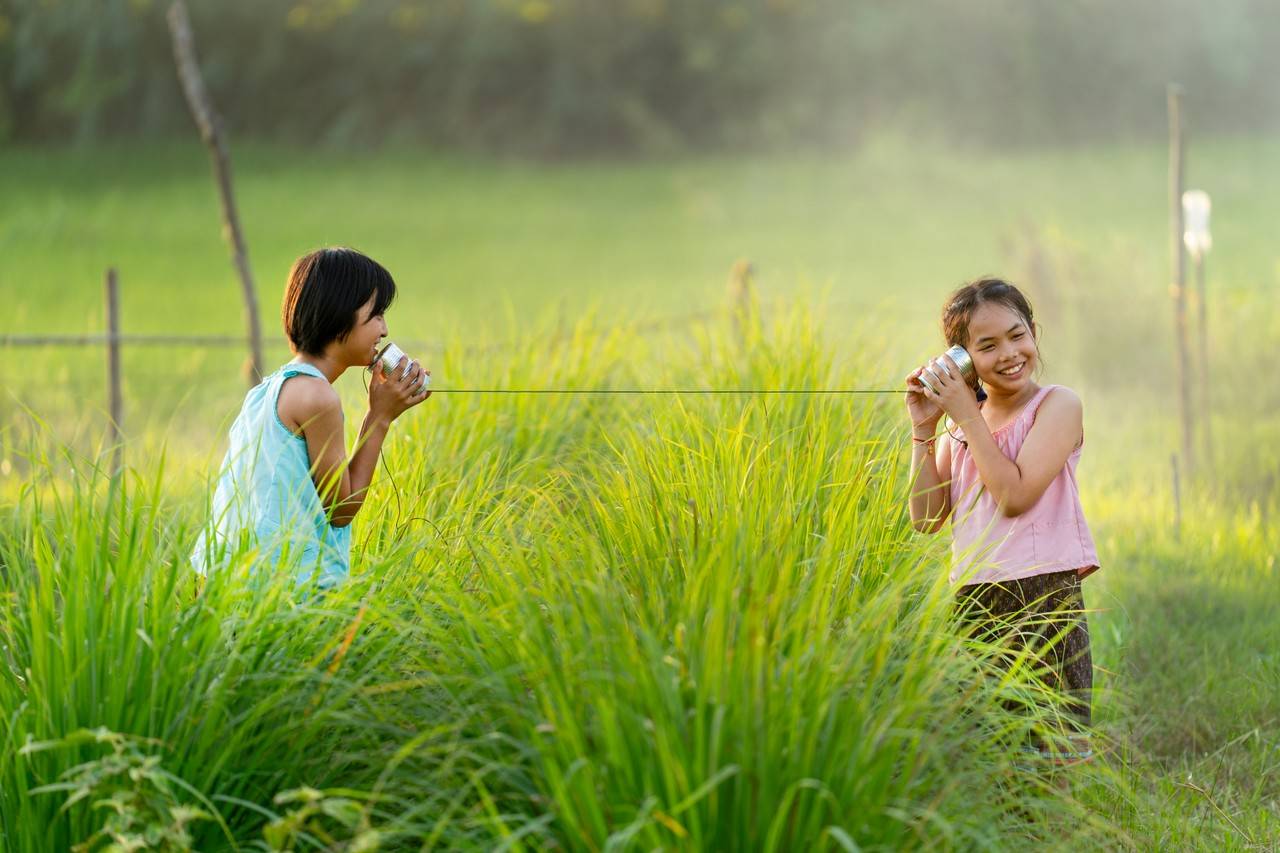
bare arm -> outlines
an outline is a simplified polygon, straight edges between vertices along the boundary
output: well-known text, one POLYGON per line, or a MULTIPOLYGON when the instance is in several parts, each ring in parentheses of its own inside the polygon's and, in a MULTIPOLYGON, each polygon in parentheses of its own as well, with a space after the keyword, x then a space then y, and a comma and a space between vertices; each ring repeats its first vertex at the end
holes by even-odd
POLYGON ((950 484, 951 447, 945 436, 936 440, 936 444, 922 443, 913 439, 926 437, 916 435, 913 429, 912 465, 911 470, 913 484, 910 497, 910 512, 913 528, 920 533, 936 533, 943 527, 951 511, 950 484))
POLYGON ((919 368, 907 376, 907 406, 912 425, 911 488, 909 498, 909 509, 913 528, 920 533, 934 533, 942 528, 950 512, 950 477, 951 451, 949 443, 934 437, 942 412, 938 406, 926 398, 923 386, 918 382, 919 368))
POLYGON ((981 416, 964 423, 969 448, 983 484, 1007 517, 1018 516, 1034 506, 1063 467, 1083 437, 1083 408, 1079 397, 1068 389, 1061 388, 1051 391, 1041 404, 1034 423, 1016 459, 1011 461, 999 448, 981 416))
POLYGON ((350 524, 364 503, 390 423, 379 418, 371 412, 366 414, 349 463, 345 455, 343 421, 340 403, 335 394, 333 400, 323 405, 303 428, 312 464, 312 479, 333 526, 342 527, 350 524))
POLYGON ((428 398, 430 391, 415 395, 411 389, 420 384, 424 372, 415 361, 399 380, 382 377, 380 367, 370 386, 370 403, 349 461, 345 454, 343 417, 340 401, 335 391, 328 384, 310 383, 292 397, 290 406, 296 420, 302 424, 302 431, 308 447, 313 482, 333 525, 339 527, 349 525, 363 505, 391 422, 406 410, 428 398))

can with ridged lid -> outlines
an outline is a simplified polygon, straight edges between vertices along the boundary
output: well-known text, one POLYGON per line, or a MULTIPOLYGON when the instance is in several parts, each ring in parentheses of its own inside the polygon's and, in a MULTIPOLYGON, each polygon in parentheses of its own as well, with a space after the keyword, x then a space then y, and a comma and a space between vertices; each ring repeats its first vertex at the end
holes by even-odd
MULTIPOLYGON (((392 342, 388 342, 378 353, 370 367, 370 371, 378 363, 382 363, 384 376, 389 379, 397 379, 401 377, 396 372, 401 359, 407 357, 403 350, 392 342)), ((424 372, 422 382, 415 390, 414 394, 421 394, 430 384, 430 375, 424 372)), ((406 364, 405 370, 409 369, 410 365, 406 364)), ((409 359, 410 364, 413 359, 409 359)))

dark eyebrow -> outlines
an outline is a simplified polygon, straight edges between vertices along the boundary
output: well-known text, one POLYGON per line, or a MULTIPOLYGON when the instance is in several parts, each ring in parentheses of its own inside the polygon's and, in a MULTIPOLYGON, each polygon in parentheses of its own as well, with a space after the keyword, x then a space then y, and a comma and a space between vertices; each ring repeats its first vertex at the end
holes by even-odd
MULTIPOLYGON (((1011 334, 1019 329, 1023 324, 1019 321, 1013 326, 1009 328, 1005 334, 1011 334)), ((975 346, 979 345, 987 341, 990 341, 996 338, 989 336, 979 339, 975 344, 975 346)))

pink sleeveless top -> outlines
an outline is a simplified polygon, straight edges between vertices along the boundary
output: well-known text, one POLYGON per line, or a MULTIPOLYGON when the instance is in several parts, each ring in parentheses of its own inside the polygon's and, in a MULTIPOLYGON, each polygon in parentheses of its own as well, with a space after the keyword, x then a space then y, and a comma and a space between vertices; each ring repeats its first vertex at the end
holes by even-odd
MULTIPOLYGON (((1027 511, 1015 517, 1005 517, 983 485, 967 445, 952 441, 952 478, 950 486, 952 509, 952 582, 963 580, 964 584, 1007 581, 1056 571, 1077 570, 1082 577, 1098 568, 1097 552, 1081 508, 1076 472, 1083 445, 1083 438, 1039 500, 1027 511)), ((1056 385, 1040 388, 1013 420, 992 434, 997 445, 1009 459, 1016 459, 1034 423, 1039 406, 1056 385)), ((954 431, 963 438, 962 430, 954 431)))

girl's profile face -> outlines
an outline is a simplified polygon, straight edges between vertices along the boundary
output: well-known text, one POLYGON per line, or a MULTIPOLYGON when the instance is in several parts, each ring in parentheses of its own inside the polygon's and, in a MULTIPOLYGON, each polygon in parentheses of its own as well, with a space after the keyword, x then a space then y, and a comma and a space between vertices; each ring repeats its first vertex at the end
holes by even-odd
POLYGON ((973 360, 978 377, 990 388, 1006 395, 1015 393, 1027 387, 1038 362, 1038 353, 1033 332, 1022 315, 1001 304, 984 302, 975 309, 968 324, 968 341, 965 347, 973 360))
POLYGON ((383 314, 373 315, 373 311, 376 299, 376 294, 357 310, 355 325, 346 338, 344 348, 349 355, 349 364, 366 366, 372 363, 377 354, 380 340, 387 335, 387 326, 383 314))

